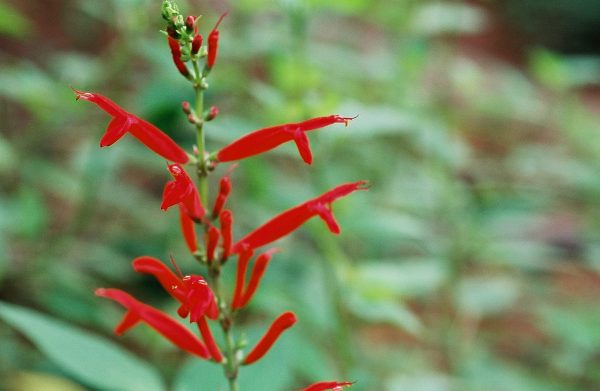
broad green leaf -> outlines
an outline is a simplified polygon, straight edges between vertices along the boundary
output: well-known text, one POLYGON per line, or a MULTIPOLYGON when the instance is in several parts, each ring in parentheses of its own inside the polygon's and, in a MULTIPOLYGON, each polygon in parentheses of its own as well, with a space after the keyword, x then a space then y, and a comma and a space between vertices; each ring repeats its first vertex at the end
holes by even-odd
POLYGON ((63 322, 32 310, 0 301, 0 318, 24 334, 50 359, 69 374, 89 386, 103 390, 118 391, 160 391, 165 389, 159 374, 146 363, 113 343, 103 338, 69 325, 63 322))

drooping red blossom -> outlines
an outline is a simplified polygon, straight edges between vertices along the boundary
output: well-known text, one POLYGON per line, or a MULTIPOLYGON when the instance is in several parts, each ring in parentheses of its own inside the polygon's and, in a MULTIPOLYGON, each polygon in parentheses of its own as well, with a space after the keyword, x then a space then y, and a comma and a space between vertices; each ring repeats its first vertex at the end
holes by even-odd
POLYGON ((250 278, 248 285, 245 290, 239 303, 240 308, 245 307, 249 302, 252 298, 258 287, 263 276, 267 266, 271 259, 273 254, 280 250, 275 248, 269 250, 257 257, 252 268, 250 278))
POLYGON ((181 59, 181 48, 178 40, 168 35, 168 42, 172 56, 173 61, 176 66, 178 70, 184 77, 188 78, 190 77, 190 73, 186 65, 181 59))
POLYGON ((165 291, 178 301, 181 305, 177 313, 183 318, 190 314, 190 322, 198 322, 204 314, 211 319, 217 319, 219 313, 214 294, 204 279, 200 276, 195 275, 180 277, 176 275, 163 263, 159 260, 155 258, 147 256, 137 257, 133 262, 133 267, 136 272, 153 275, 159 282, 165 291))
POLYGON ((231 210, 223 210, 219 216, 221 230, 222 240, 222 252, 221 257, 224 261, 228 258, 231 251, 233 239, 233 235, 232 230, 233 218, 231 210))
POLYGON ((96 295, 114 300, 127 309, 127 312, 121 322, 115 329, 115 333, 119 336, 142 321, 147 324, 158 332, 164 337, 180 348, 190 353, 205 359, 209 359, 209 353, 206 346, 197 338, 182 324, 160 311, 137 300, 127 293, 119 289, 107 288, 100 288, 95 291, 96 295))
POLYGON ((180 147, 168 136, 155 126, 144 120, 126 111, 108 98, 102 95, 94 93, 81 91, 73 89, 76 95, 76 100, 83 99, 89 101, 95 104, 113 118, 100 142, 100 146, 104 147, 112 145, 128 132, 150 149, 167 160, 183 164, 187 163, 189 159, 185 151, 180 147))
POLYGON ((223 19, 229 12, 224 12, 220 17, 212 30, 209 34, 208 39, 208 51, 206 64, 209 70, 213 67, 217 57, 219 34, 218 27, 223 19))
POLYGON ((173 205, 178 204, 190 218, 196 221, 200 221, 205 214, 205 211, 201 203, 196 186, 184 170, 179 164, 172 164, 167 167, 174 179, 166 184, 163 193, 163 200, 161 205, 161 209, 166 210, 173 205))
POLYGON ((179 209, 180 221, 180 225, 183 236, 185 241, 188 248, 192 254, 196 252, 198 248, 197 243, 197 238, 195 230, 195 224, 194 222, 185 211, 183 207, 180 206, 179 209))
POLYGON ((249 365, 263 357, 268 351, 283 332, 294 325, 296 323, 297 319, 293 312, 285 312, 278 317, 271 325, 267 332, 263 336, 251 351, 247 355, 243 362, 244 365, 249 365))
POLYGON ((335 234, 339 234, 340 229, 333 215, 331 205, 334 201, 355 191, 367 189, 367 181, 359 181, 357 182, 342 184, 315 198, 305 202, 282 213, 276 216, 241 239, 233 245, 232 253, 238 253, 245 248, 255 249, 277 240, 295 230, 305 222, 314 216, 319 216, 327 225, 330 231, 335 234))
POLYGON ((343 387, 347 386, 351 386, 354 382, 346 382, 326 381, 318 382, 311 385, 299 391, 324 391, 328 390, 337 391, 341 391, 343 387))
POLYGON ((354 118, 335 115, 318 117, 297 123, 291 123, 260 129, 252 132, 234 141, 220 150, 216 156, 219 161, 226 162, 247 158, 267 151, 273 149, 283 143, 290 141, 294 141, 303 160, 308 164, 312 164, 312 154, 306 132, 322 128, 337 123, 342 123, 346 124, 354 118))
POLYGON ((232 309, 236 309, 241 307, 241 303, 243 298, 243 292, 245 284, 245 278, 248 264, 253 254, 253 250, 249 249, 245 251, 243 251, 239 254, 237 267, 236 278, 236 282, 232 304, 232 309))
POLYGON ((207 234, 206 247, 207 260, 209 263, 213 261, 216 248, 217 248, 218 242, 221 235, 219 231, 216 227, 212 226, 209 229, 207 234))

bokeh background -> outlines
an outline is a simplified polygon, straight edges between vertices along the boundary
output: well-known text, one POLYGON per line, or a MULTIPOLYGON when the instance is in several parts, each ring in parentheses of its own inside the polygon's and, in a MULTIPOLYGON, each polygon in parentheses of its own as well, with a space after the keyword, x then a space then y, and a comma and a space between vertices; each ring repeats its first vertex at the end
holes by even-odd
MULTIPOLYGON (((346 128, 340 125, 310 134, 316 160, 311 168, 301 163, 293 144, 242 162, 233 174, 234 191, 229 203, 235 214, 237 238, 279 212, 340 183, 369 178, 372 188, 335 203, 343 234, 334 238, 317 218, 277 245, 285 250, 272 261, 261 288, 243 319, 250 345, 280 311, 293 309, 300 319, 262 362, 242 371, 242 390, 290 391, 317 380, 357 380, 353 390, 418 391, 509 391, 598 390, 600 381, 600 4, 593 0, 430 1, 426 0, 286 0, 194 1, 179 1, 185 13, 204 15, 200 28, 205 34, 225 8, 231 11, 221 26, 221 47, 206 99, 222 112, 207 128, 209 148, 214 150, 251 129, 333 113, 359 117, 346 128)), ((189 150, 193 132, 180 110, 180 101, 192 99, 192 91, 173 66, 163 34, 158 0, 0 0, 0 301, 0 327, 0 390, 154 390, 160 376, 172 391, 221 389, 221 368, 187 358, 144 325, 119 338, 110 334, 123 309, 92 295, 97 286, 119 287, 166 311, 176 307, 155 282, 130 270, 131 259, 144 254, 166 259, 171 252, 185 273, 201 273, 180 238, 176 212, 159 210, 162 189, 169 176, 163 162, 128 136, 107 150, 97 148, 109 118, 90 103, 77 103, 68 86, 102 93, 165 130, 189 150), (143 372, 128 371, 130 361, 109 354, 89 340, 100 337, 148 363, 143 372), (104 376, 95 376, 85 357, 105 358, 104 376), (122 388, 107 386, 107 378, 123 382, 122 388)))

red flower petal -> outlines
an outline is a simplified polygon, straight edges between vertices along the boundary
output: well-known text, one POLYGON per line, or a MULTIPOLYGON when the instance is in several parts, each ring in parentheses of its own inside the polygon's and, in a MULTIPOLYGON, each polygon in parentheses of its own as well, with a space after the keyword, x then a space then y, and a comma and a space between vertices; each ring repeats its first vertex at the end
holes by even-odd
POLYGON ((253 254, 253 250, 247 250, 240 253, 238 259, 237 271, 236 276, 236 282, 234 294, 232 302, 232 308, 236 309, 241 307, 244 286, 245 284, 245 277, 248 264, 253 254))
POLYGON ((141 142, 154 152, 168 160, 183 164, 187 163, 189 159, 185 151, 178 146, 172 139, 155 126, 128 112, 106 97, 99 94, 89 92, 85 92, 73 89, 76 95, 76 99, 84 99, 96 104, 101 109, 114 118, 109 124, 107 130, 100 143, 101 146, 109 146, 118 140, 128 131, 141 142))
POLYGON ((205 211, 201 203, 196 186, 191 180, 183 168, 179 164, 175 163, 167 166, 174 179, 166 184, 163 193, 163 200, 161 204, 161 209, 166 210, 175 204, 179 204, 192 220, 200 221, 205 214, 205 211))
POLYGON ((299 391, 321 391, 332 390, 336 391, 341 389, 346 386, 351 386, 354 382, 346 382, 326 381, 315 383, 299 391))
POLYGON ((220 150, 217 154, 217 159, 222 162, 234 161, 256 155, 272 149, 283 143, 294 140, 301 155, 304 161, 309 164, 313 161, 308 140, 304 132, 310 131, 337 123, 347 123, 354 118, 331 115, 329 116, 319 117, 300 122, 274 126, 257 130, 246 135, 234 141, 220 150))
POLYGON ((284 331, 294 325, 297 319, 293 312, 285 312, 278 317, 272 324, 266 333, 246 357, 243 362, 244 366, 250 364, 258 360, 264 356, 284 331))
POLYGON ((187 292, 187 288, 180 278, 173 273, 164 263, 154 257, 146 256, 142 256, 137 258, 132 262, 134 270, 139 273, 149 274, 155 277, 159 282, 165 291, 182 304, 186 303, 187 292))
POLYGON ((218 346, 215 341, 211 331, 204 317, 202 317, 198 323, 199 330, 208 349, 212 357, 215 362, 220 363, 223 361, 223 357, 218 346))
POLYGON ((272 242, 288 234, 296 229, 306 221, 316 215, 320 216, 327 224, 332 233, 339 233, 339 227, 335 221, 331 211, 330 204, 339 198, 358 190, 366 190, 367 181, 359 181, 357 182, 344 184, 336 187, 318 197, 305 202, 282 213, 276 216, 241 239, 233 246, 232 253, 239 253, 244 248, 248 248, 255 249, 272 242))
POLYGON ((184 239, 188 248, 192 254, 196 252, 198 248, 197 243, 197 239, 195 229, 195 223, 188 215, 180 205, 179 209, 180 219, 180 225, 184 239))
POLYGON ((118 331, 123 332, 132 327, 140 321, 144 322, 154 329, 171 342, 180 348, 188 352, 205 359, 209 359, 209 353, 205 345, 189 331, 186 327, 162 312, 137 300, 124 291, 117 289, 108 289, 100 288, 95 291, 97 296, 105 297, 113 300, 119 303, 128 310, 124 319, 118 327, 118 331))

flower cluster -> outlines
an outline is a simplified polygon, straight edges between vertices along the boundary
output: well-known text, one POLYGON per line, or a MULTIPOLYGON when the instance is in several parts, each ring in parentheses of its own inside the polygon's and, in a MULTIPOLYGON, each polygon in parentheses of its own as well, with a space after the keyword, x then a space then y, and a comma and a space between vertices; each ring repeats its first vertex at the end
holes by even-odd
MULTIPOLYGON (((145 255, 132 261, 135 272, 152 275, 179 305, 177 312, 179 317, 197 325, 198 336, 178 320, 118 289, 98 288, 95 295, 116 301, 127 310, 123 318, 114 330, 119 336, 139 323, 145 323, 179 348, 202 359, 211 360, 222 365, 230 382, 235 380, 240 366, 249 365, 261 359, 285 331, 297 322, 294 312, 284 312, 276 318, 260 340, 244 355, 239 344, 231 343, 236 314, 251 301, 273 256, 280 249, 270 248, 259 253, 260 249, 291 233, 312 217, 319 216, 332 233, 339 234, 340 228, 334 217, 332 205, 335 201, 356 191, 367 189, 367 183, 363 181, 341 184, 316 197, 282 212, 237 240, 233 236, 233 212, 227 208, 227 200, 232 190, 231 169, 220 179, 218 190, 211 209, 207 209, 206 177, 218 164, 244 159, 270 150, 288 141, 294 141, 303 160, 310 165, 313 158, 306 132, 323 128, 336 123, 348 124, 353 118, 336 115, 323 116, 299 122, 264 128, 250 133, 212 153, 204 151, 203 123, 216 117, 218 110, 215 106, 204 112, 200 98, 193 109, 189 102, 183 102, 183 110, 196 128, 198 144, 190 155, 177 145, 167 134, 148 122, 130 113, 103 95, 75 90, 76 98, 91 101, 113 118, 100 142, 101 147, 110 146, 128 132, 154 152, 170 162, 167 167, 172 179, 165 184, 160 208, 165 210, 177 205, 182 235, 191 254, 205 266, 207 278, 197 274, 183 275, 171 257, 176 273, 158 259, 145 255), (231 258, 237 258, 235 285, 229 294, 223 292, 219 280, 222 266, 231 258), (224 334, 224 342, 219 344, 212 334, 209 322, 217 322, 224 334), (196 184, 186 171, 186 167, 199 176, 196 184), (250 262, 252 266, 247 278, 250 262)), ((192 82, 198 95, 207 88, 206 77, 216 62, 219 36, 218 28, 226 14, 222 15, 209 33, 206 47, 198 28, 199 17, 190 16, 184 17, 172 1, 164 0, 161 13, 167 22, 166 32, 168 43, 175 66, 184 77, 192 82)), ((338 390, 353 383, 348 382, 320 382, 307 387, 303 391, 338 390)))

